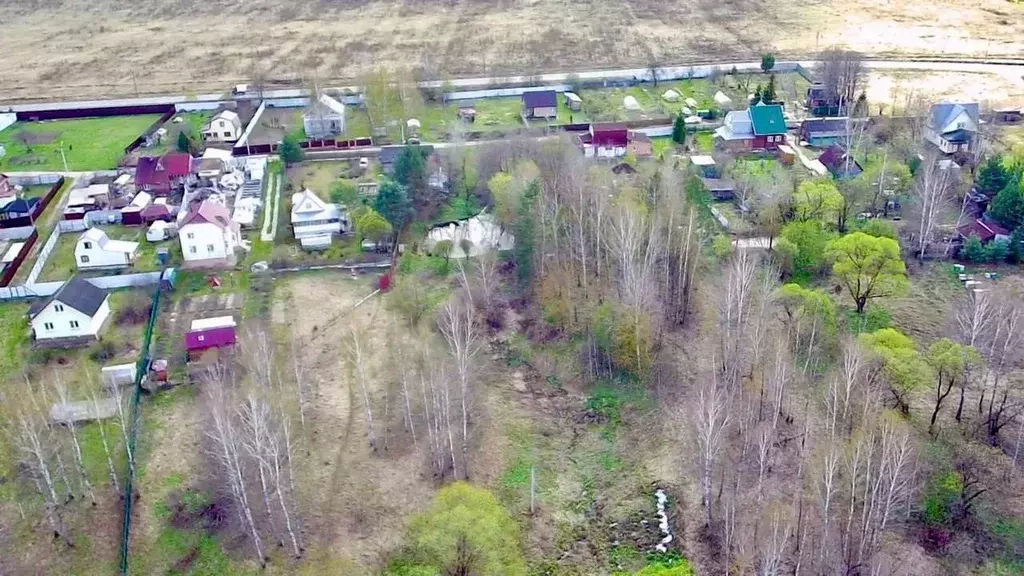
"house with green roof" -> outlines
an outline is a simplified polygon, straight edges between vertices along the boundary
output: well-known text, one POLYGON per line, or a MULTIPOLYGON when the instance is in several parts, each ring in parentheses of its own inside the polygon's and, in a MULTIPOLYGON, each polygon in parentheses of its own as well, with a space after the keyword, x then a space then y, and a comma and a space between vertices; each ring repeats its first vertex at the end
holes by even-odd
POLYGON ((767 104, 760 103, 745 110, 728 112, 722 127, 718 128, 715 133, 717 138, 725 148, 735 151, 756 150, 776 150, 778 146, 784 143, 787 129, 782 106, 777 104, 767 104))

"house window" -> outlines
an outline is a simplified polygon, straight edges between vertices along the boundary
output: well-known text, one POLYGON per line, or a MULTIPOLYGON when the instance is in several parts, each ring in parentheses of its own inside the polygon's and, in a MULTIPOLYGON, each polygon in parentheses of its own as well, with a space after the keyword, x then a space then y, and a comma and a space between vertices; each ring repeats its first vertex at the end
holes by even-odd
POLYGON ((89 261, 89 256, 87 255, 81 255, 81 263, 88 263, 89 261))
POLYGON ((190 246, 190 253, 194 254, 197 253, 197 249, 196 246, 190 246))
POLYGON ((86 241, 86 242, 83 243, 83 248, 87 250, 91 250, 92 247, 91 242, 86 241))
POLYGON ((54 326, 53 323, 49 322, 45 322, 47 323, 44 323, 44 329, 48 331, 49 331, 53 330, 54 326))
POLYGON ((79 322, 75 320, 71 320, 73 321, 70 321, 70 327, 73 329, 78 329, 79 327, 79 322))
POLYGON ((54 308, 56 312, 63 312, 64 310, 64 306, 61 304, 55 304, 54 308))
POLYGON ((198 336, 197 334, 197 339, 199 342, 203 342, 205 340, 205 336, 201 334, 199 334, 198 336))
POLYGON ((194 233, 190 233, 192 232, 188 233, 187 233, 186 237, 188 238, 186 239, 194 239, 194 233))
POLYGON ((212 253, 214 250, 214 245, 212 244, 208 244, 207 247, 208 252, 212 253))

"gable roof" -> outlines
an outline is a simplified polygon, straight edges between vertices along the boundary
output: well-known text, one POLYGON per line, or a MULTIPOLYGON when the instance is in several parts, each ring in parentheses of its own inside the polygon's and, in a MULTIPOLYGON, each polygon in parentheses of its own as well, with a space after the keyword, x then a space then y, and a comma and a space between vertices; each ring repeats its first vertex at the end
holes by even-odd
POLYGON ((524 92, 522 95, 522 101, 527 108, 550 107, 557 107, 557 94, 555 90, 545 90, 541 91, 536 91, 524 92))
POLYGON ((345 105, 326 94, 320 94, 319 98, 311 101, 308 108, 304 113, 304 117, 308 117, 312 115, 329 117, 332 116, 339 116, 344 117, 345 113, 345 105))
POLYGON ((979 117, 979 107, 977 103, 942 103, 931 106, 929 117, 932 127, 942 130, 959 115, 965 112, 972 121, 977 124, 979 117))
POLYGON ((232 123, 240 122, 239 115, 235 111, 229 110, 222 110, 216 114, 213 118, 216 119, 220 118, 232 123))
POLYGON ((188 225, 193 224, 210 223, 222 229, 228 228, 231 224, 230 215, 227 208, 217 203, 206 200, 186 214, 181 226, 183 228, 188 225))
POLYGON ((843 118, 821 118, 819 119, 808 119, 803 122, 803 131, 810 135, 815 136, 845 135, 848 133, 847 126, 847 119, 843 118))
POLYGON ((183 153, 174 153, 158 157, 140 157, 136 169, 135 179, 137 184, 141 186, 162 184, 170 182, 175 178, 191 174, 191 158, 189 154, 183 153))
POLYGON ((593 123, 591 127, 592 136, 591 143, 596 146, 618 146, 625 147, 628 143, 628 131, 625 124, 617 123, 593 123))
POLYGON ((56 301, 89 316, 93 316, 107 298, 108 294, 105 290, 77 276, 68 281, 50 298, 38 301, 30 308, 30 317, 34 318, 52 302, 56 301))
POLYGON ((19 198, 13 201, 12 201, 0 208, 0 212, 7 214, 29 214, 40 201, 38 197, 32 198, 19 198))
POLYGON ((848 156, 846 151, 841 147, 837 145, 831 145, 819 156, 818 160, 823 165, 833 174, 839 174, 851 176, 861 173, 862 169, 858 162, 854 159, 847 168, 846 164, 848 156))
POLYGON ((326 207, 326 203, 317 196, 314 192, 307 188, 300 192, 294 194, 292 198, 292 213, 298 213, 322 212, 326 207))
POLYGON ((782 106, 777 104, 764 104, 762 103, 749 108, 749 112, 754 134, 759 136, 762 135, 774 135, 785 134, 787 130, 786 123, 784 118, 782 106))
POLYGON ((1011 232, 996 223, 979 218, 971 222, 957 228, 958 232, 966 239, 972 235, 977 235, 982 242, 988 242, 992 240, 997 236, 1009 236, 1011 232))

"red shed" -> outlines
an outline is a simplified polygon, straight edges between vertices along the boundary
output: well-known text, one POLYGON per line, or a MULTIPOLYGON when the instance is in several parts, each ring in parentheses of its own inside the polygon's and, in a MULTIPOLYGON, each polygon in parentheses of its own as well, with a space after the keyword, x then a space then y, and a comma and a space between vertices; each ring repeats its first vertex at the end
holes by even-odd
POLYGON ((166 196, 192 173, 192 159, 189 154, 181 153, 173 153, 158 157, 140 157, 136 168, 135 179, 137 189, 148 191, 160 196, 166 196))
POLYGON ((188 356, 190 360, 194 359, 202 355, 206 350, 233 347, 237 340, 236 330, 234 326, 222 326, 220 327, 192 330, 185 334, 185 345, 188 356))

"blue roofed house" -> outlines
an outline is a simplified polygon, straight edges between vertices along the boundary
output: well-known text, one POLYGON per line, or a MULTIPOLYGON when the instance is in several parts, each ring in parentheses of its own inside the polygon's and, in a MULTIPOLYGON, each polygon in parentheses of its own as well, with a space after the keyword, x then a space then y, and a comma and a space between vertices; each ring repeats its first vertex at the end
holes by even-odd
POLYGON ((925 139, 936 146, 939 150, 947 154, 970 151, 974 144, 979 127, 979 107, 977 103, 942 103, 931 106, 924 133, 925 139))
POLYGON ((527 91, 522 94, 523 111, 527 118, 553 118, 557 116, 557 94, 555 90, 541 90, 539 91, 527 91))

